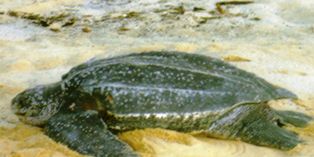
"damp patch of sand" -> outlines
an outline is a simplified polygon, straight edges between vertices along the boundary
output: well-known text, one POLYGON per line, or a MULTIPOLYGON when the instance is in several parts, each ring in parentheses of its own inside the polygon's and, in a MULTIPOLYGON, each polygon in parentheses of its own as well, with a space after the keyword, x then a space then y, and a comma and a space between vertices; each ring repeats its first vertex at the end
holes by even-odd
POLYGON ((64 157, 68 156, 75 157, 80 157, 83 156, 71 150, 64 146, 57 143, 50 139, 42 133, 41 129, 22 124, 19 124, 13 128, 0 128, 0 149, 1 147, 0 156, 25 157, 64 157))

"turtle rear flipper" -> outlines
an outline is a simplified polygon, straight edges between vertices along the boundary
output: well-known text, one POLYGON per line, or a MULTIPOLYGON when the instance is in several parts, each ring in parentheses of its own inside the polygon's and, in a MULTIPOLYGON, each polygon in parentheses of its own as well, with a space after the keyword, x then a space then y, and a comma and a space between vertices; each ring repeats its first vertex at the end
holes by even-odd
POLYGON ((247 103, 245 104, 241 104, 234 108, 228 111, 211 124, 208 130, 208 134, 217 137, 232 139, 239 139, 246 142, 258 145, 276 148, 284 150, 288 150, 293 148, 302 141, 299 138, 297 134, 286 129, 281 127, 283 125, 278 125, 279 116, 266 104, 247 103))
POLYGON ((108 130, 106 125, 101 119, 96 111, 87 110, 89 111, 67 111, 61 112, 57 114, 50 118, 47 124, 44 129, 46 134, 53 139, 66 145, 72 149, 86 155, 91 155, 97 157, 104 157, 108 156, 113 157, 138 157, 138 155, 125 143, 121 141, 113 134, 108 130))
POLYGON ((289 111, 276 111, 276 114, 279 115, 280 119, 280 123, 284 124, 282 125, 289 124, 290 124, 297 127, 306 127, 309 123, 309 122, 313 120, 313 118, 309 116, 299 112, 289 111))

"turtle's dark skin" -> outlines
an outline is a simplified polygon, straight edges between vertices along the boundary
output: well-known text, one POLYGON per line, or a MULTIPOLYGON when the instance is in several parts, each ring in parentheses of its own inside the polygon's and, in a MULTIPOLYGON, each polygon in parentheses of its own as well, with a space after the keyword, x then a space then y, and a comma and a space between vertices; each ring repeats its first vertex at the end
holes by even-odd
POLYGON ((61 81, 53 84, 41 86, 26 90, 15 97, 12 102, 12 110, 25 122, 35 125, 43 126, 46 134, 57 141, 66 144, 71 148, 81 153, 96 156, 137 156, 128 145, 118 139, 113 132, 147 128, 163 128, 186 132, 200 132, 212 137, 216 137, 228 139, 238 139, 253 144, 287 150, 294 148, 301 141, 296 134, 281 127, 287 124, 298 126, 305 126, 312 118, 303 114, 289 111, 277 111, 269 107, 266 102, 270 100, 286 98, 296 99, 296 95, 285 89, 277 87, 254 75, 239 69, 220 60, 200 55, 175 52, 150 52, 148 53, 133 54, 106 59, 90 61, 75 67, 62 77, 61 81))

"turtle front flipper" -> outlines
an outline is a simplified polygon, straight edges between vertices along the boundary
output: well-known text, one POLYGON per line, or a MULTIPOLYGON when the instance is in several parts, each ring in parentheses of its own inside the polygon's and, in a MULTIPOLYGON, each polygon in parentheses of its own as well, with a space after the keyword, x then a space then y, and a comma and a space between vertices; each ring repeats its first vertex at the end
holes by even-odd
POLYGON ((266 104, 243 103, 245 104, 240 104, 228 111, 221 115, 217 120, 212 123, 207 131, 209 135, 216 137, 231 139, 239 139, 246 142, 258 145, 276 148, 284 150, 288 150, 293 148, 301 142, 297 134, 286 129, 281 127, 282 125, 278 124, 281 118, 266 104))
POLYGON ((104 157, 108 156, 113 157, 137 157, 138 155, 125 143, 120 140, 113 134, 108 130, 106 125, 96 111, 89 110, 87 111, 64 111, 57 114, 50 118, 44 129, 46 134, 53 139, 66 145, 72 149, 77 151, 85 155, 91 155, 97 157, 104 157))

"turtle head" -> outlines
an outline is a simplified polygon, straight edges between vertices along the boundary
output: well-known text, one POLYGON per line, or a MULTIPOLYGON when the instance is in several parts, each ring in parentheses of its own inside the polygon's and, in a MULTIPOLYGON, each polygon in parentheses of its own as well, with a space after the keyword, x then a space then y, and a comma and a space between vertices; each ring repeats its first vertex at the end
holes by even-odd
POLYGON ((34 125, 42 125, 46 123, 49 118, 59 111, 60 108, 64 105, 65 101, 63 91, 62 91, 60 83, 54 83, 56 84, 52 84, 43 86, 37 86, 34 88, 28 89, 20 93, 12 100, 11 107, 14 113, 19 116, 19 119, 26 123, 34 125))

